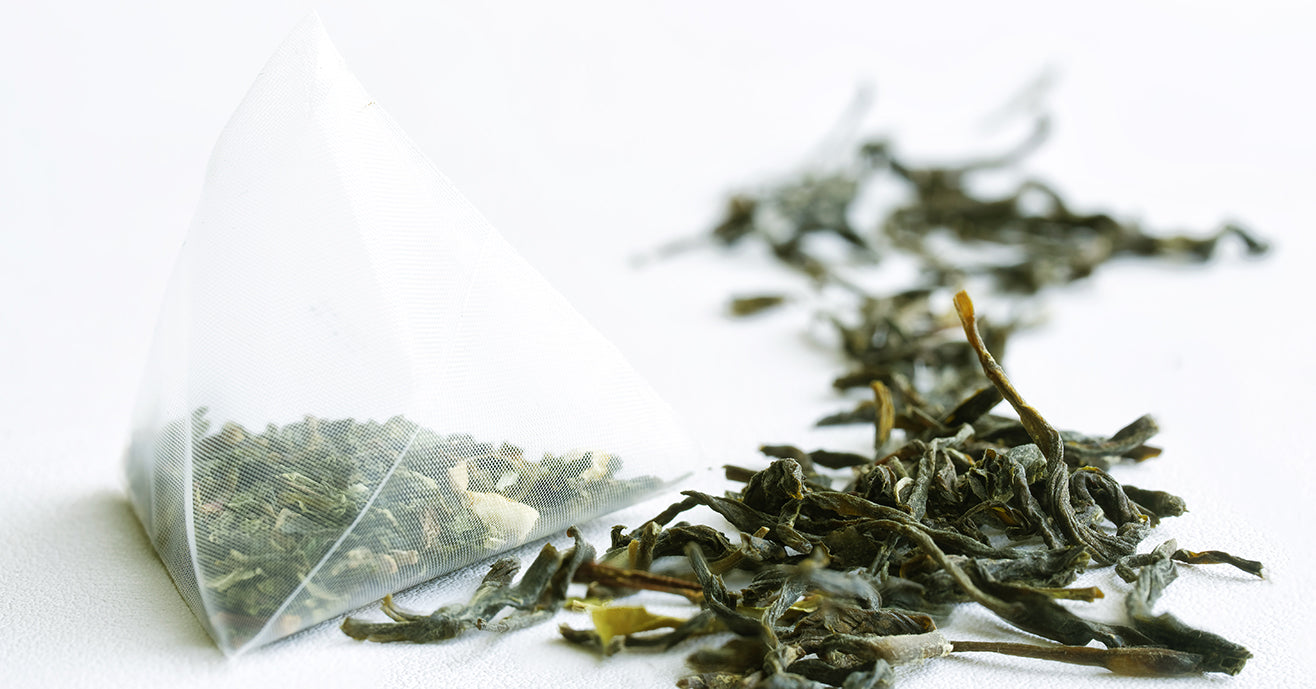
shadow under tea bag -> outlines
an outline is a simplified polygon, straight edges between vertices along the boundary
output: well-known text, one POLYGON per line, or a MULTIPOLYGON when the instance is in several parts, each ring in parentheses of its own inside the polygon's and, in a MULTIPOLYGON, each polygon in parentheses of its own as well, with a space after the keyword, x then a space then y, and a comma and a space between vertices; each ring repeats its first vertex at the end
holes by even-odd
POLYGON ((274 640, 430 578, 623 506, 692 470, 698 455, 672 413, 608 343, 506 243, 366 94, 313 16, 293 32, 262 71, 215 146, 202 197, 168 292, 135 416, 127 470, 132 503, 182 595, 224 652, 236 653, 274 640))

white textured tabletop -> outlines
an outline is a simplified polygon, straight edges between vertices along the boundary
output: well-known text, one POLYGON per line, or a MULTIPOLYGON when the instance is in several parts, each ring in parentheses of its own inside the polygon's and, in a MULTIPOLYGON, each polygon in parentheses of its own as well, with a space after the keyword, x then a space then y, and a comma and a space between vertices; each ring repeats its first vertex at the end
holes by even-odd
MULTIPOLYGON (((1191 550, 1220 549, 1267 563, 1264 581, 1218 568, 1187 568, 1156 607, 1248 646, 1255 656, 1240 676, 1173 680, 1175 686, 1307 687, 1311 604, 1312 391, 1316 386, 1309 280, 1316 249, 1316 97, 1310 89, 1316 13, 1295 3, 1110 3, 1084 13, 1043 3, 667 3, 637 7, 615 3, 323 3, 241 1, 195 9, 172 3, 29 3, 8 10, 0 28, 0 533, 0 684, 7 686, 427 686, 668 687, 681 675, 690 643, 670 652, 598 658, 558 641, 557 622, 586 625, 577 613, 512 635, 478 633, 437 646, 360 644, 342 635, 333 622, 230 660, 220 653, 179 596, 127 503, 120 476, 129 420, 166 281, 196 204, 213 141, 272 51, 307 12, 315 8, 356 77, 511 243, 617 346, 679 414, 716 463, 753 464, 764 441, 860 449, 862 432, 811 429, 812 420, 843 405, 826 384, 839 363, 805 337, 810 314, 795 309, 739 323, 722 316, 728 294, 797 284, 755 253, 696 252, 638 271, 629 264, 634 253, 707 228, 729 190, 799 169, 863 82, 876 86, 867 130, 893 135, 909 156, 935 161, 1008 146, 1019 126, 983 127, 1007 96, 1048 67, 1057 77, 1045 103, 1054 123, 1051 139, 1026 165, 1084 207, 1106 209, 1164 229, 1207 231, 1233 218, 1275 242, 1271 256, 1250 261, 1231 250, 1206 269, 1125 262, 1051 297, 1047 325, 1019 336, 1002 363, 1031 402, 1059 426, 1107 433, 1148 411, 1160 420, 1163 457, 1113 472, 1121 481, 1180 493, 1192 510, 1155 530, 1144 548, 1172 537, 1191 550)), ((898 686, 1147 686, 1158 682, 1007 658, 971 657, 900 669, 898 686)), ((482 573, 478 565, 399 596, 407 608, 428 609, 468 596, 482 573)), ((597 521, 585 530, 598 546, 612 523, 638 524, 666 505, 670 495, 597 521)), ((999 620, 967 610, 951 621, 966 637, 1012 638, 999 620)), ((1103 570, 1081 580, 1120 592, 1125 585, 1103 570)))

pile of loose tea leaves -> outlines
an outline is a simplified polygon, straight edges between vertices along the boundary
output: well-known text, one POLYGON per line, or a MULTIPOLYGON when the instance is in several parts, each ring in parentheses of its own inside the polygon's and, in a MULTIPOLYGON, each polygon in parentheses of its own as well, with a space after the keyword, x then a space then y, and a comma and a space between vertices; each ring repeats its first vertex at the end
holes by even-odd
MULTIPOLYGON (((561 628, 564 639, 607 655, 637 649, 668 649, 700 635, 732 632, 731 640, 688 656, 693 673, 676 683, 685 688, 892 687, 896 666, 955 654, 992 653, 1102 667, 1119 675, 1237 674, 1252 655, 1246 648, 1154 608, 1182 565, 1227 564, 1261 577, 1262 564, 1217 551, 1193 552, 1169 541, 1142 555, 1137 548, 1161 519, 1184 513, 1185 501, 1169 493, 1122 484, 1106 471, 1114 465, 1157 457, 1155 420, 1145 415, 1104 436, 1057 429, 1015 389, 996 359, 1023 322, 981 320, 962 285, 973 281, 994 300, 1031 299, 1049 288, 1084 278, 1118 256, 1204 262, 1225 239, 1236 238, 1250 254, 1264 252, 1267 245, 1233 224, 1203 238, 1158 235, 1107 214, 1076 212, 1053 188, 1027 180, 1010 194, 987 197, 974 192, 974 176, 1011 167, 1042 140, 1048 125, 1042 118, 1029 141, 1009 155, 955 167, 920 167, 903 160, 886 140, 862 145, 850 170, 809 176, 757 194, 735 196, 709 238, 721 245, 760 242, 784 265, 806 276, 816 295, 838 290, 849 298, 823 310, 850 368, 834 378, 837 390, 864 389, 867 400, 819 420, 820 425, 866 424, 873 428, 874 450, 860 453, 765 444, 766 467, 725 467, 738 489, 719 496, 695 491, 637 528, 614 527, 610 547, 600 557, 582 540, 563 553, 548 544, 517 584, 515 561, 498 561, 468 604, 448 606, 428 615, 405 612, 386 599, 383 610, 394 622, 344 621, 342 629, 357 640, 423 642, 450 638, 469 628, 504 631, 549 618, 563 606, 589 612, 593 629, 561 628), (1110 593, 1073 585, 1082 571, 1109 565, 1130 584, 1120 625, 1088 619, 1060 601, 1092 601, 1110 593), (960 640, 937 625, 958 604, 978 604, 1021 632, 1018 643, 960 640), (918 265, 918 281, 890 293, 871 293, 853 277, 896 256, 918 265), (905 199, 871 228, 852 225, 854 203, 873 184, 897 185, 905 199), (685 617, 667 616, 616 601, 640 589, 674 593, 699 605, 685 617), (697 506, 713 510, 735 529, 733 533, 676 519, 697 506), (810 246, 822 234, 851 248, 842 262, 810 246), (586 598, 568 598, 568 583, 587 583, 586 598), (975 260, 955 260, 947 246, 975 260), (958 289, 944 313, 937 305, 958 289), (1005 401, 1015 414, 993 413, 1005 401)), ((796 301, 791 295, 765 294, 733 300, 730 312, 742 317, 796 301)))

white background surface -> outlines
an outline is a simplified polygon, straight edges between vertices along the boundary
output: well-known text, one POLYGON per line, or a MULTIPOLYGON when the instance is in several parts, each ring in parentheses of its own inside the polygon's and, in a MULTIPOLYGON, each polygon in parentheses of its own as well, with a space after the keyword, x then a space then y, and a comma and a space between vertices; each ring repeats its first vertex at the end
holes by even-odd
MULTIPOLYGON (((720 315, 727 294, 795 284, 752 252, 692 254, 636 273, 626 263, 637 250, 702 230, 716 217, 725 192, 801 165, 864 79, 877 85, 872 131, 894 134, 907 155, 935 157, 1007 146, 1020 127, 983 132, 982 119, 1047 64, 1061 77, 1049 100, 1055 135, 1028 166, 1086 208, 1106 208, 1160 227, 1205 231, 1236 217, 1275 241, 1276 252, 1261 262, 1228 255, 1208 270, 1125 263, 1052 299, 1050 324, 1018 339, 1003 363, 1027 398, 1058 425, 1104 434, 1149 410, 1161 421, 1163 458, 1115 473, 1124 481, 1183 494, 1193 512, 1164 524, 1146 546, 1172 536, 1191 549, 1219 548, 1268 563, 1265 582, 1219 569, 1187 568, 1159 607, 1242 643, 1256 655, 1240 677, 1175 680, 1179 686, 1300 686, 1308 650, 1312 556, 1300 549, 1311 489, 1311 304, 1304 297, 1313 253, 1316 177, 1313 12, 1296 4, 1117 3, 1085 13, 1020 3, 887 5, 723 3, 483 5, 447 2, 318 5, 330 34, 366 88, 524 255, 615 343, 681 414, 718 463, 751 464, 762 441, 862 447, 862 434, 808 430, 815 417, 841 406, 826 384, 838 364, 802 335, 810 319, 803 310, 735 324, 720 315)), ((232 2, 206 8, 159 3, 25 5, 7 9, 0 25, 0 576, 0 666, 17 686, 484 686, 672 686, 686 651, 599 659, 556 642, 553 624, 503 637, 478 635, 437 647, 358 645, 329 625, 234 660, 223 659, 178 596, 122 496, 118 473, 128 420, 164 284, 197 197, 212 141, 269 54, 312 4, 232 2)), ((1097 670, 977 657, 900 670, 900 686, 1015 685, 1134 686, 1097 670)), ((402 597, 410 607, 426 610, 467 594, 480 573, 468 571, 402 597)), ((1012 638, 987 616, 963 615, 954 622, 967 638, 1012 638)), ((610 523, 638 523, 666 503, 660 500, 592 526, 596 544, 610 523)), ((1101 572, 1090 580, 1117 592, 1124 586, 1101 572)))

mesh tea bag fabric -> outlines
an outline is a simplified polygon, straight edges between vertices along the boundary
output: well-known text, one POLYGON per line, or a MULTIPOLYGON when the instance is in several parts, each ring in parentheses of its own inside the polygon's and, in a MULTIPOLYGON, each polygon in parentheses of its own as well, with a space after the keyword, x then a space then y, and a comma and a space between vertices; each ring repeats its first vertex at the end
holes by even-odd
POLYGON ((215 146, 203 194, 167 296, 137 407, 127 462, 129 492, 137 513, 187 603, 226 654, 259 646, 443 573, 623 506, 668 484, 693 468, 698 455, 670 411, 604 339, 518 255, 412 144, 344 66, 317 19, 311 16, 277 49, 215 146))

